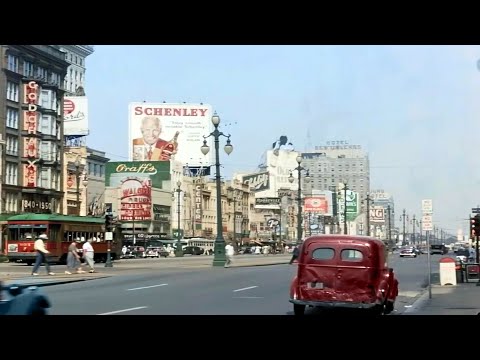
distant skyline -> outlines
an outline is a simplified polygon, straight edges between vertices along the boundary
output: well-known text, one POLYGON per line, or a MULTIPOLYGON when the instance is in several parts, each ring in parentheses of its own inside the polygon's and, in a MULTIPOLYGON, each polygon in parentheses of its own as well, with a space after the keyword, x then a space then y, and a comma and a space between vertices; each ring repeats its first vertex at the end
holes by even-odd
POLYGON ((403 208, 411 216, 421 216, 421 199, 433 198, 435 224, 454 234, 460 226, 467 233, 469 209, 480 204, 479 158, 476 154, 480 135, 480 73, 477 68, 480 51, 478 46, 232 46, 169 46, 97 45, 93 54, 86 59, 87 70, 85 88, 89 103, 90 134, 87 139, 87 146, 106 152, 109 159, 121 161, 128 161, 128 103, 133 102, 201 102, 211 104, 221 117, 221 130, 230 134, 234 150, 231 156, 221 153, 222 175, 229 179, 236 171, 254 171, 261 162, 263 155, 281 135, 286 135, 296 150, 305 151, 332 140, 343 140, 360 145, 369 152, 371 171, 371 190, 383 189, 394 197, 397 225, 403 208))

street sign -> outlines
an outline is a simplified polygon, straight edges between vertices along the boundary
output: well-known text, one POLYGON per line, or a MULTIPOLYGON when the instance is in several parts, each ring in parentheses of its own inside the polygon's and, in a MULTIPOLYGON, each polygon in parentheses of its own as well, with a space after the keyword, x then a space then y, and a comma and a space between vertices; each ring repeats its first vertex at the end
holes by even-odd
POLYGON ((432 231, 433 229, 433 219, 432 215, 423 215, 422 218, 422 230, 425 231, 432 231))
POLYGON ((423 214, 432 214, 433 212, 433 203, 431 199, 426 199, 422 200, 422 210, 423 214))
POLYGON ((480 214, 480 208, 472 208, 472 213, 475 214, 480 214))
POLYGON ((105 232, 105 240, 110 241, 114 240, 113 239, 113 232, 105 232))

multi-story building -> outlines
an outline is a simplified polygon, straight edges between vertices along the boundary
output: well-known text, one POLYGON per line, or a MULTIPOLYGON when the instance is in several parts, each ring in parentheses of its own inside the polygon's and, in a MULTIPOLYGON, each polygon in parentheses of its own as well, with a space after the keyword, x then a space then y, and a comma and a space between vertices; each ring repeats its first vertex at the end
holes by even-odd
POLYGON ((1 163, 2 172, 1 207, 2 211, 8 213, 34 212, 38 213, 63 212, 63 106, 62 102, 64 94, 63 85, 68 66, 64 53, 52 46, 46 45, 0 45, 0 108, 0 133, 5 143, 5 150, 2 154, 1 163))
POLYGON ((69 66, 64 81, 64 89, 66 93, 65 96, 73 96, 77 94, 77 89, 80 87, 85 88, 85 76, 86 70, 85 61, 87 56, 91 55, 94 51, 94 47, 90 45, 52 45, 64 53, 65 59, 70 65, 69 66))
POLYGON ((340 183, 346 183, 349 189, 359 194, 359 199, 364 200, 369 192, 370 182, 370 170, 368 153, 362 149, 360 145, 350 145, 343 141, 327 142, 327 146, 315 146, 315 151, 302 154, 303 159, 302 166, 309 170, 309 174, 311 179, 309 187, 305 187, 306 191, 309 188, 319 190, 330 190, 335 187, 340 183))
POLYGON ((105 157, 105 152, 92 149, 88 147, 82 146, 77 147, 73 146, 65 146, 64 157, 64 186, 65 192, 63 214, 85 216, 103 216, 105 208, 105 166, 109 159, 105 157))

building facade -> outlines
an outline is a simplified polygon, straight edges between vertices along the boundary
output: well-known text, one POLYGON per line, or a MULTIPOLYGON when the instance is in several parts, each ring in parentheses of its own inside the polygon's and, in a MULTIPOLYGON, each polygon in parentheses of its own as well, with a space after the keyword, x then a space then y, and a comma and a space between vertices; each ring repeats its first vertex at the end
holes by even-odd
POLYGON ((46 45, 0 45, 0 132, 5 145, 1 160, 2 173, 1 208, 4 213, 34 212, 39 213, 63 212, 63 126, 63 100, 64 92, 63 85, 68 66, 64 53, 52 46, 46 45))
POLYGON ((361 145, 350 145, 343 141, 336 142, 327 142, 327 146, 315 146, 315 151, 302 154, 303 159, 302 166, 308 169, 311 179, 309 188, 319 190, 330 190, 335 187, 340 183, 346 183, 349 190, 353 191, 359 194, 359 199, 363 201, 369 192, 370 186, 370 170, 368 153, 362 149, 361 145))
POLYGON ((85 64, 86 58, 94 52, 94 47, 90 45, 52 45, 65 54, 65 61, 69 63, 66 75, 64 79, 63 87, 65 91, 65 96, 72 96, 76 95, 78 87, 84 88, 85 86, 86 65, 85 64))

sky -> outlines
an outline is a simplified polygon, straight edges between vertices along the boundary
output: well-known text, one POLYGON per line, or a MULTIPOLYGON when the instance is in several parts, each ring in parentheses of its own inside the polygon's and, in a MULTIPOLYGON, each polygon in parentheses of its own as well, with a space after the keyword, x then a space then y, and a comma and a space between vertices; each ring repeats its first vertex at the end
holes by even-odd
POLYGON ((104 151, 112 161, 128 161, 128 104, 133 101, 210 103, 221 118, 220 130, 230 134, 234 149, 231 155, 221 154, 221 175, 230 178, 236 172, 254 171, 261 162, 264 154, 281 135, 287 135, 297 150, 305 151, 332 140, 343 140, 360 145, 369 152, 371 173, 371 189, 383 189, 394 197, 397 218, 404 207, 410 216, 421 217, 421 199, 433 199, 433 223, 453 234, 460 228, 468 234, 468 217, 472 207, 480 205, 480 152, 477 148, 480 141, 480 72, 476 65, 480 55, 480 46, 319 46, 224 46, 103 45, 95 47, 95 52, 86 59, 86 93, 88 97, 90 134, 87 139, 87 146, 104 151))

